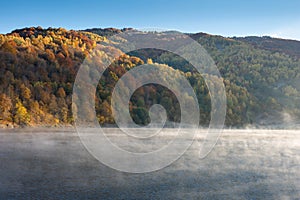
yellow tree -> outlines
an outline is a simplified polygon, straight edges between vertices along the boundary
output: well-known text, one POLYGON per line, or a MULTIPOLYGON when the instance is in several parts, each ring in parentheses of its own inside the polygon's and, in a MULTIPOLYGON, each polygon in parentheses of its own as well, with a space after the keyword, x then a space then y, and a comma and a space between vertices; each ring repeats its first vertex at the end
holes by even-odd
POLYGON ((15 107, 16 109, 14 117, 14 120, 17 124, 22 125, 28 125, 30 121, 30 116, 27 111, 27 110, 19 99, 17 99, 16 105, 15 107))
POLYGON ((147 60, 147 64, 153 64, 153 62, 151 58, 148 58, 147 60))

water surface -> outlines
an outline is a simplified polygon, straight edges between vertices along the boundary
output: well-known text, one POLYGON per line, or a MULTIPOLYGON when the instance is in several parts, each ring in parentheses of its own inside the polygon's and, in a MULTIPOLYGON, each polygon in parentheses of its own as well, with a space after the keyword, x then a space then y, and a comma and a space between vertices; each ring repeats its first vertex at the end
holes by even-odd
MULTIPOLYGON (((300 197, 300 131, 269 130, 225 130, 214 149, 205 159, 200 160, 197 155, 199 149, 195 143, 181 158, 171 165, 159 171, 143 174, 131 174, 116 171, 98 162, 82 145, 74 129, 70 128, 59 128, 57 129, 36 129, 0 130, 0 199, 143 199, 296 199, 300 197)), ((108 129, 113 133, 116 129, 108 129)))

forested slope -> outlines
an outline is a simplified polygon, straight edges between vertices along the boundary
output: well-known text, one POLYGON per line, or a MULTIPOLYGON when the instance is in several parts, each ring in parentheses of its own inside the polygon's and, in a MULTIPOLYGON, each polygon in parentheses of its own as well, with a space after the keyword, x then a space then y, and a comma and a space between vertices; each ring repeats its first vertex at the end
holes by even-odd
MULTIPOLYGON (((44 125, 61 125, 72 124, 74 120, 71 109, 73 84, 79 67, 87 55, 91 54, 99 42, 108 42, 111 35, 133 29, 90 29, 83 31, 69 31, 61 28, 57 29, 53 28, 44 29, 38 27, 15 30, 11 33, 0 36, 0 124, 27 125, 31 126, 44 125)), ((266 45, 263 38, 256 37, 248 38, 228 38, 200 33, 189 35, 203 46, 214 60, 224 80, 227 97, 227 110, 226 125, 239 127, 251 125, 255 126, 268 125, 296 125, 300 118, 300 69, 299 50, 298 46, 290 46, 291 41, 281 40, 272 48, 266 45)), ((181 58, 168 52, 145 49, 123 55, 108 68, 99 82, 96 97, 96 111, 98 119, 101 124, 113 124, 114 120, 111 114, 110 103, 112 90, 120 77, 133 67, 146 63, 162 68, 167 74, 173 70, 180 70, 189 81, 196 92, 200 105, 201 125, 208 125, 210 118, 210 97, 204 79, 188 63, 181 58)), ((145 124, 149 122, 148 110, 152 104, 157 103, 162 104, 171 114, 167 115, 170 121, 180 122, 180 115, 178 102, 172 92, 161 86, 150 84, 137 90, 132 97, 129 107, 133 120, 139 124, 145 124)), ((105 55, 105 52, 97 52, 101 55, 105 55)))

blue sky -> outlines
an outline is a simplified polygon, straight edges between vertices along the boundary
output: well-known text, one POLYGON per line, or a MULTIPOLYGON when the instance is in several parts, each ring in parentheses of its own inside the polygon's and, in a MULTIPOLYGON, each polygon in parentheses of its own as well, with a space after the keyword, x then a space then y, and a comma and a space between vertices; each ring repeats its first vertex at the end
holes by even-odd
POLYGON ((1 2, 0 23, 0 33, 6 33, 18 28, 40 25, 45 28, 50 27, 63 27, 69 29, 82 29, 96 27, 114 27, 121 28, 125 27, 171 29, 186 32, 204 32, 226 36, 267 35, 300 40, 300 0, 270 0, 262 1, 254 0, 250 1, 236 0, 185 0, 181 1, 177 0, 151 0, 118 0, 100 1, 102 0, 84 1, 59 1, 55 0, 49 1, 15 1, 11 0, 1 2))

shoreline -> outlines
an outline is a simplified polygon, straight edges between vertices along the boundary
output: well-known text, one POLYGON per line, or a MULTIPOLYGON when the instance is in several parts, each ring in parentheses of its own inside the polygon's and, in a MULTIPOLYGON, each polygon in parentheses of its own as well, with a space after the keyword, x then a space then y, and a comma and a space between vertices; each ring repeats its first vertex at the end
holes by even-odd
MULTIPOLYGON (((16 132, 23 131, 37 131, 42 130, 46 132, 58 131, 61 130, 65 131, 68 130, 72 130, 76 131, 76 126, 70 125, 66 126, 32 126, 18 127, 8 128, 4 127, 0 127, 0 132, 3 131, 9 131, 7 132, 14 131, 18 131, 16 132)), ((292 132, 296 131, 296 132, 300 131, 300 127, 286 127, 282 128, 274 127, 270 127, 250 128, 230 128, 226 127, 221 129, 217 129, 217 130, 221 130, 223 132, 227 132, 231 131, 233 132, 240 131, 247 132, 260 131, 264 131, 268 132, 269 131, 273 132, 282 131, 292 131, 292 132)), ((120 129, 116 126, 103 126, 100 128, 105 129, 109 129, 113 130, 120 129)), ((177 130, 177 127, 166 127, 162 129, 169 130, 177 130)), ((200 127, 197 129, 205 131, 210 130, 208 127, 200 127)), ((94 128, 92 127, 82 127, 80 128, 93 129, 99 129, 99 127, 94 128)), ((186 127, 182 127, 182 129, 191 129, 186 127)), ((127 127, 129 128, 127 129, 137 129, 135 128, 127 127)), ((161 129, 159 128, 150 128, 153 129, 161 129)))

